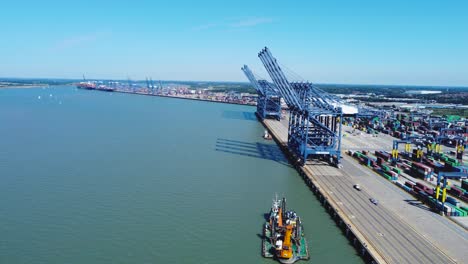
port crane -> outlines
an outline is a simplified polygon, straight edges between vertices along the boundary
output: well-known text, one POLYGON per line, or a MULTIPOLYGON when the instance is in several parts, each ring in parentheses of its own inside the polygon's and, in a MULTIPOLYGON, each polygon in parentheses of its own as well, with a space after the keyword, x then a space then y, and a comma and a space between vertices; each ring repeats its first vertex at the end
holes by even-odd
MULTIPOLYGON (((394 163, 395 165, 399 158, 399 147, 398 149, 399 144, 403 144, 405 145, 404 150, 405 154, 409 155, 410 153, 411 155, 411 145, 414 144, 417 148, 415 155, 416 153, 416 159, 420 161, 423 155, 423 152, 424 142, 420 140, 420 138, 416 136, 409 136, 407 139, 403 140, 394 140, 391 155, 392 153, 392 160, 391 158, 393 165, 394 163)), ((432 153, 433 145, 429 144, 425 147, 427 147, 428 155, 430 155, 429 152, 432 153)))
POLYGON ((152 78, 149 78, 149 80, 147 76, 146 78, 146 82, 148 91, 152 90, 151 91, 151 94, 155 95, 154 94, 154 84, 152 78))
POLYGON ((161 80, 159 80, 159 83, 160 85, 159 89, 162 93, 163 86, 161 80))
POLYGON ((442 204, 441 211, 443 212, 446 199, 446 194, 447 180, 450 179, 459 179, 468 177, 468 173, 458 172, 439 172, 437 177, 437 181, 435 195, 437 200, 439 199, 440 191, 441 187, 440 186, 441 183, 443 183, 442 188, 442 204))
POLYGON ((448 140, 453 141, 457 144, 455 144, 456 152, 456 157, 458 160, 462 160, 464 151, 465 150, 466 138, 462 136, 463 131, 459 130, 460 129, 448 128, 443 128, 445 129, 441 129, 440 135, 436 137, 436 142, 439 147, 439 151, 436 153, 440 153, 440 147, 443 142, 443 141, 448 140), (451 135, 450 134, 451 132, 455 133, 451 135))
POLYGON ((243 71, 247 78, 256 90, 258 95, 257 100, 257 114, 262 120, 266 118, 272 118, 280 120, 281 116, 281 97, 278 90, 275 85, 270 83, 265 80, 257 80, 253 73, 247 65, 245 65, 240 69, 243 71))
POLYGON ((155 89, 154 83, 151 77, 149 83, 150 81, 151 91, 151 92, 154 96, 155 92, 154 94, 154 87, 155 89))
POLYGON ((314 85, 308 82, 289 82, 278 63, 266 46, 258 55, 275 85, 284 99, 290 111, 290 115, 288 131, 288 146, 293 153, 297 156, 303 165, 309 157, 325 159, 340 168, 342 119, 343 114, 342 107, 333 104, 332 97, 314 85))

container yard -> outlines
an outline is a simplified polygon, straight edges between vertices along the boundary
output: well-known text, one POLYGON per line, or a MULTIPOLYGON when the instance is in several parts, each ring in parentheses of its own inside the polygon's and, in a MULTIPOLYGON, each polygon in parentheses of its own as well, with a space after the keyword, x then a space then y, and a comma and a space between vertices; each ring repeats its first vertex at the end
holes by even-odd
POLYGON ((467 129, 468 121, 460 116, 435 116, 400 112, 390 109, 381 109, 363 105, 351 104, 325 92, 313 84, 306 82, 290 82, 269 50, 265 48, 258 55, 272 81, 257 80, 246 65, 241 69, 258 92, 257 116, 280 146, 303 177, 305 182, 312 190, 366 261, 376 263, 466 263, 468 256, 468 236, 464 219, 467 219, 466 190, 468 171, 464 164, 468 161, 465 152, 468 133, 467 129), (282 112, 277 97, 285 101, 287 113, 282 112), (270 106, 267 112, 265 106, 270 106))
POLYGON ((181 85, 169 83, 162 83, 160 80, 156 85, 153 80, 147 79, 146 82, 146 86, 141 84, 141 82, 133 82, 129 80, 127 83, 114 81, 87 81, 84 78, 84 81, 76 84, 77 88, 82 89, 109 92, 115 92, 140 95, 178 98, 183 99, 204 101, 224 103, 246 105, 256 105, 256 99, 257 95, 246 93, 224 92, 213 92, 207 89, 190 89, 185 85, 181 85))

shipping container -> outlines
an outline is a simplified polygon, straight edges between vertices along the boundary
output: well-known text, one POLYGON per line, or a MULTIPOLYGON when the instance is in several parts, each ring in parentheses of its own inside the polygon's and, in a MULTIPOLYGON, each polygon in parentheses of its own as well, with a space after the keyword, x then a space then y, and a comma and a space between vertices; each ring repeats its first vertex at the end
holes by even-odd
POLYGON ((462 180, 461 185, 462 188, 466 190, 468 190, 468 180, 462 180))
POLYGON ((447 202, 455 206, 455 207, 459 207, 460 206, 460 202, 452 197, 448 196, 446 199, 446 203, 447 202))
POLYGON ((405 185, 411 188, 413 188, 414 185, 417 185, 415 183, 408 181, 407 182, 406 180, 405 185))

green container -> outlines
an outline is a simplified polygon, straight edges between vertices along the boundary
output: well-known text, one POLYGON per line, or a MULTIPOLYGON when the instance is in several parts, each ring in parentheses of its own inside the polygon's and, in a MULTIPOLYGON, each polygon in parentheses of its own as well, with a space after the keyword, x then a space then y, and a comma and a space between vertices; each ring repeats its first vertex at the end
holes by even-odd
POLYGON ((460 216, 466 217, 466 212, 456 207, 452 207, 460 214, 460 216))
POLYGON ((459 209, 464 212, 466 213, 464 214, 468 214, 468 208, 464 207, 460 207, 459 209))
POLYGON ((401 174, 401 170, 400 169, 395 167, 396 168, 392 168, 393 171, 399 174, 401 174))

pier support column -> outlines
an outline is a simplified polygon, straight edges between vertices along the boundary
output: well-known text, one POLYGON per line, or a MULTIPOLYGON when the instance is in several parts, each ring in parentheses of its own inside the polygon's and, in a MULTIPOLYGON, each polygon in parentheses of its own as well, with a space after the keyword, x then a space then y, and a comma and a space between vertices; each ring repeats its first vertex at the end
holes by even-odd
POLYGON ((364 256, 366 252, 367 245, 365 244, 363 244, 361 250, 361 255, 364 256))

